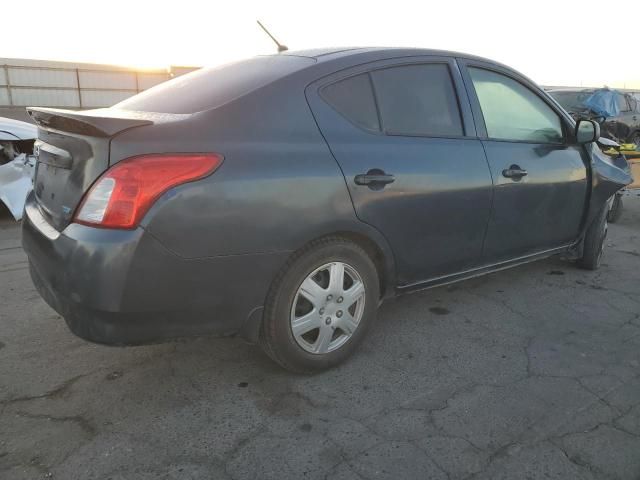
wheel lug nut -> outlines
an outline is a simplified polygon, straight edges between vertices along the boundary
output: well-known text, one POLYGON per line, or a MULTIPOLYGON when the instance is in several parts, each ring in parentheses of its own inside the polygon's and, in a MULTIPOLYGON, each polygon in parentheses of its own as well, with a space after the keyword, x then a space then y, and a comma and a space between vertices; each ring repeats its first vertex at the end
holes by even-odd
POLYGON ((327 301, 331 301, 333 297, 331 294, 327 296, 327 301))
POLYGON ((343 314, 344 313, 340 310, 339 309, 336 313, 336 317, 341 318, 343 314))
POLYGON ((327 317, 325 320, 325 324, 328 325, 332 324, 331 323, 331 317, 327 317))
POLYGON ((339 297, 337 300, 337 303, 342 303, 343 301, 343 297, 339 297))
POLYGON ((324 314, 325 309, 324 308, 320 308, 319 313, 320 315, 324 314))

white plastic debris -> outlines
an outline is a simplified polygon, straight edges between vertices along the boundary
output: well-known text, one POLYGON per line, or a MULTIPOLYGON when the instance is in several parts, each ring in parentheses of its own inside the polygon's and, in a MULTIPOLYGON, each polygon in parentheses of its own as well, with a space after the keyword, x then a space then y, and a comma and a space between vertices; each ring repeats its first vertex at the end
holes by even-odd
POLYGON ((30 140, 37 138, 37 127, 33 124, 8 118, 0 117, 0 141, 30 140))
POLYGON ((8 208, 14 218, 18 221, 22 218, 26 198, 33 185, 33 178, 35 167, 35 157, 31 155, 22 154, 18 155, 14 160, 0 166, 0 199, 8 208))

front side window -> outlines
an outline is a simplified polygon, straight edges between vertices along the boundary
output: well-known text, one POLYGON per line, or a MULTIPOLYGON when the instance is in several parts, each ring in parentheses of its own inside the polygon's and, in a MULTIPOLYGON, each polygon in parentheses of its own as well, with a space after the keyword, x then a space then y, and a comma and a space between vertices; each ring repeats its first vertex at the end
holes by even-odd
POLYGON ((447 64, 420 64, 394 67, 373 71, 372 75, 384 130, 386 134, 395 135, 426 136, 463 136, 463 129, 456 95, 447 64))
POLYGON ((488 136, 493 139, 529 142, 534 143, 563 143, 563 134, 560 117, 542 99, 522 84, 502 74, 479 68, 468 68, 482 111, 488 136))

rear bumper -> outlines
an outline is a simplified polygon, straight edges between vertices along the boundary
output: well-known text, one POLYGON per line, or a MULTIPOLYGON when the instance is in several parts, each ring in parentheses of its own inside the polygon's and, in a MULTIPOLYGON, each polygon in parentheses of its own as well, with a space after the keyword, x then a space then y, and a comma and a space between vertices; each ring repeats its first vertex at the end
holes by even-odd
POLYGON ((54 230, 43 218, 31 195, 27 201, 23 223, 22 242, 29 259, 31 277, 38 291, 48 304, 63 316, 71 331, 80 337, 93 342, 114 345, 127 345, 153 343, 171 338, 207 334, 227 334, 242 333, 252 312, 259 312, 272 279, 287 257, 288 252, 189 259, 180 257, 167 250, 160 242, 142 228, 128 231, 109 230, 71 224, 61 232, 54 230))

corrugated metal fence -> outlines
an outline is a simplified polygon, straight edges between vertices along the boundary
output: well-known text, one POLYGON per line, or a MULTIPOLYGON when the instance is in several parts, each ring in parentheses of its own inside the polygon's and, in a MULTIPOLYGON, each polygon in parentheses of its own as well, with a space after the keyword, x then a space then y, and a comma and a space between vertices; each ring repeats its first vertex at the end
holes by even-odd
POLYGON ((124 99, 178 75, 197 69, 197 67, 174 67, 158 70, 138 70, 122 67, 93 64, 75 64, 64 62, 53 62, 36 60, 0 59, 0 107, 10 107, 41 106, 65 108, 94 108, 110 106, 124 99))

